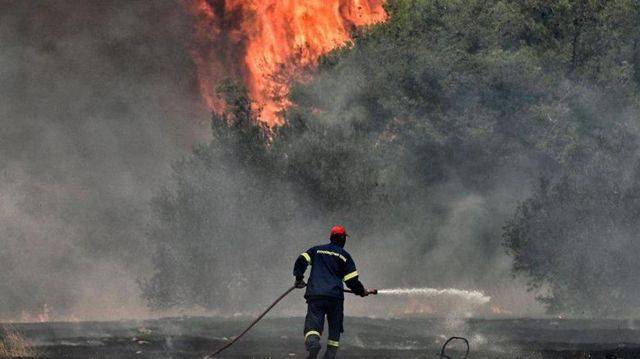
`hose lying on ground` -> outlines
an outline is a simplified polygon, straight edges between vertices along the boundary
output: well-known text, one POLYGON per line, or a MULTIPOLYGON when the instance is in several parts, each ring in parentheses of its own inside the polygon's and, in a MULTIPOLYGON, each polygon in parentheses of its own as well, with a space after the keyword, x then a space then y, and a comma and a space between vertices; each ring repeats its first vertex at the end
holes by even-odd
POLYGON ((222 347, 212 354, 205 357, 207 358, 211 358, 225 350, 231 346, 243 336, 254 326, 274 307, 291 292, 297 287, 292 286, 279 297, 262 313, 258 317, 241 333, 228 343, 222 347))
POLYGON ((463 341, 466 345, 466 351, 464 356, 463 359, 466 359, 469 353, 470 349, 469 343, 467 339, 462 337, 458 337, 454 336, 455 337, 450 337, 443 345, 440 354, 440 359, 453 359, 445 354, 445 351, 448 344, 454 340, 459 340, 463 341))

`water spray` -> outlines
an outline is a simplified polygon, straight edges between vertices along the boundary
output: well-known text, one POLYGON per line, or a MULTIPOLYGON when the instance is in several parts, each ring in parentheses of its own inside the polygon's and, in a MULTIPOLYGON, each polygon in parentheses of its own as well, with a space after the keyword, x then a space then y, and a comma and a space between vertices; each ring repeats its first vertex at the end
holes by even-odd
POLYGON ((378 290, 378 294, 391 295, 425 296, 426 297, 440 297, 444 296, 449 297, 458 297, 473 303, 480 304, 487 304, 491 299, 491 297, 486 295, 480 291, 474 290, 473 291, 450 288, 439 289, 435 288, 395 288, 393 289, 384 289, 378 290))
MULTIPOLYGON (((486 295, 480 291, 474 290, 473 291, 450 288, 439 289, 435 288, 393 288, 391 289, 374 289, 370 290, 369 294, 380 295, 409 296, 438 297, 446 296, 447 297, 457 297, 476 304, 487 304, 491 299, 491 297, 486 295)), ((348 293, 354 293, 349 290, 344 290, 348 293)))

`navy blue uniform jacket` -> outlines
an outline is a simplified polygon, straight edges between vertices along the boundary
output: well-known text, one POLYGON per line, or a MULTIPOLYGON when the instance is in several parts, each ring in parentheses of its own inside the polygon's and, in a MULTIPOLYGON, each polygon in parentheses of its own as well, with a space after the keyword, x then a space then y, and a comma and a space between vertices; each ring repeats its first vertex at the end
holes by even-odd
POLYGON ((343 281, 356 295, 363 295, 365 291, 364 287, 358 278, 358 274, 355 263, 349 253, 340 245, 334 243, 330 243, 325 245, 315 246, 304 252, 297 259, 294 266, 293 274, 296 278, 301 280, 308 265, 312 265, 305 295, 306 299, 321 298, 327 298, 344 299, 343 286, 343 281))

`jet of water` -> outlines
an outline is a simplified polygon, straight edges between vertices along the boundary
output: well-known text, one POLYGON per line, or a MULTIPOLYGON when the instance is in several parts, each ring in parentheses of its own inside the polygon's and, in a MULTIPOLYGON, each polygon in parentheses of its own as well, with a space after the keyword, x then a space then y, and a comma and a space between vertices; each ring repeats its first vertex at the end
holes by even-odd
POLYGON ((450 296, 459 297, 471 302, 479 304, 487 304, 492 298, 477 290, 471 291, 452 288, 439 289, 433 288, 394 288, 392 289, 382 289, 378 290, 378 295, 396 295, 419 296, 433 297, 444 296, 450 296))

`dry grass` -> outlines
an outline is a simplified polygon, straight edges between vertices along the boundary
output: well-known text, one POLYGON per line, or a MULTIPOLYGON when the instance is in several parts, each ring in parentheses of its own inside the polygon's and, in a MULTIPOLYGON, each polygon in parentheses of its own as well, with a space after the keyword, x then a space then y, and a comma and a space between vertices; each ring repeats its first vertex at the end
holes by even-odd
POLYGON ((0 333, 0 358, 34 358, 38 356, 37 352, 29 346, 28 341, 19 334, 15 329, 5 326, 0 333))

